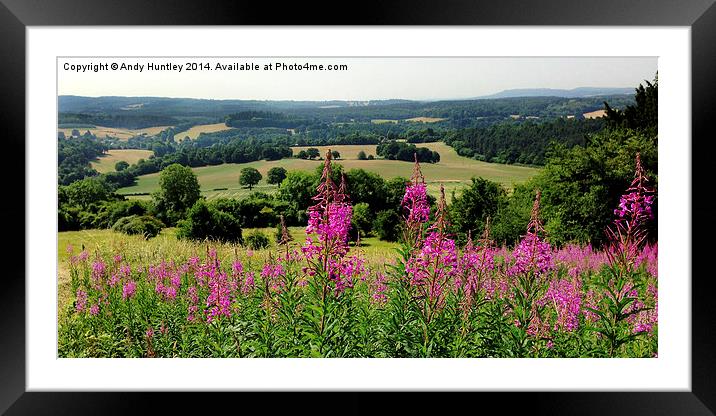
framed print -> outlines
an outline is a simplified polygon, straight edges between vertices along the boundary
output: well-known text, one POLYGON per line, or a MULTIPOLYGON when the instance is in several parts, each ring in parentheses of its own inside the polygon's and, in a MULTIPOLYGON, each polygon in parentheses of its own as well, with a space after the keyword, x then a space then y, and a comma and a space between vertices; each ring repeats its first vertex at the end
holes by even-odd
MULTIPOLYGON (((5 218, 24 218, 24 264, 11 255, 5 295, 2 407, 10 413, 163 410, 169 401, 186 411, 216 400, 202 396, 186 404, 181 395, 152 395, 145 392, 335 391, 331 406, 367 413, 376 403, 367 391, 457 391, 478 393, 477 400, 510 400, 505 412, 713 414, 713 315, 708 309, 709 273, 698 273, 709 244, 692 238, 710 232, 708 210, 693 197, 708 192, 707 132, 712 108, 715 7, 705 1, 682 6, 603 3, 598 12, 589 4, 546 2, 532 13, 504 14, 509 5, 454 5, 435 15, 417 4, 410 19, 387 6, 363 23, 387 26, 252 26, 257 12, 236 4, 199 22, 192 4, 140 6, 103 4, 77 5, 65 0, 40 7, 5 0, 2 6, 4 119, 9 141, 25 158, 10 157, 5 218)), ((451 400, 409 398, 389 406, 400 411, 450 408, 451 400)), ((267 401, 292 411, 293 401, 267 401)))

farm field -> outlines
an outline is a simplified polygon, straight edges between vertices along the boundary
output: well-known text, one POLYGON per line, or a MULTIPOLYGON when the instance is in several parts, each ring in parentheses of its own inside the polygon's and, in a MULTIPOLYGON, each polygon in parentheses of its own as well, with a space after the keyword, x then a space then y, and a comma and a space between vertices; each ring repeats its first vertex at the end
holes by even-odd
MULTIPOLYGON (((77 128, 81 135, 88 131, 99 138, 114 137, 121 140, 128 140, 129 138, 141 135, 155 135, 168 128, 173 126, 157 126, 133 130, 121 128, 114 128, 98 126, 91 128, 77 128)), ((67 137, 71 136, 73 128, 61 128, 57 130, 64 133, 67 137)))
MULTIPOLYGON (((442 183, 448 194, 468 183, 473 176, 480 176, 499 183, 511 190, 514 184, 526 181, 538 172, 538 168, 482 162, 460 156, 450 147, 441 142, 420 144, 441 154, 441 162, 434 164, 421 164, 430 194, 437 195, 442 183)), ((194 168, 204 196, 210 199, 218 197, 240 197, 249 193, 248 189, 241 189, 238 184, 239 172, 246 167, 253 167, 260 171, 264 178, 254 190, 275 192, 276 186, 266 184, 267 171, 277 165, 290 171, 295 170, 313 171, 324 163, 319 160, 284 159, 275 161, 259 161, 241 164, 226 164, 194 168)), ((377 173, 385 178, 402 177, 409 178, 413 170, 413 162, 377 159, 368 160, 347 159, 336 161, 347 170, 358 168, 377 173)), ((118 194, 150 193, 158 189, 159 173, 139 176, 136 185, 119 189, 118 194)), ((365 148, 367 154, 375 154, 375 145, 352 146, 322 146, 318 147, 323 153, 329 148, 346 156, 365 148)))
POLYGON ((188 130, 177 134, 174 136, 174 140, 177 141, 181 140, 188 136, 191 139, 195 139, 202 133, 211 133, 230 129, 232 128, 227 126, 223 123, 217 123, 215 124, 211 124, 197 125, 192 127, 188 130))
POLYGON ((603 117, 606 115, 606 111, 602 109, 601 110, 591 111, 593 112, 584 113, 583 116, 588 119, 598 118, 603 117))
POLYGON ((404 121, 413 122, 434 123, 447 120, 446 118, 426 117, 416 117, 412 118, 406 119, 404 121))
POLYGON ((154 153, 150 150, 136 149, 112 149, 105 153, 107 154, 91 164, 94 169, 101 173, 105 173, 115 171, 115 164, 120 161, 127 161, 130 165, 134 164, 141 159, 146 159, 154 153))

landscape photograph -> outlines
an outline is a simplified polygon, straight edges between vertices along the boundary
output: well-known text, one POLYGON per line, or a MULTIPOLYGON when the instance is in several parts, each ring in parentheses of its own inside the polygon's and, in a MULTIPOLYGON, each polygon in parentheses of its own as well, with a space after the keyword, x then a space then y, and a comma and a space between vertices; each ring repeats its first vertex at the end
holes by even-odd
POLYGON ((57 357, 67 358, 658 358, 658 70, 656 57, 297 58, 194 58, 58 58, 57 133, 57 357))

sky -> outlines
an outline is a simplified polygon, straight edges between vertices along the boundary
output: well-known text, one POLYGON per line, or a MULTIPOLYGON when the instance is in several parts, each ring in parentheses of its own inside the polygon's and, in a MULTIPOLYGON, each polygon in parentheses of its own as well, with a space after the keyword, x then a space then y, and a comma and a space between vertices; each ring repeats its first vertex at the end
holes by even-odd
POLYGON ((580 87, 636 87, 645 80, 653 80, 657 70, 657 57, 610 57, 438 58, 430 57, 408 58, 222 58, 58 58, 58 94, 86 96, 144 96, 219 99, 270 100, 362 100, 395 99, 427 100, 472 98, 517 88, 546 88, 569 89, 580 87), (347 65, 348 70, 322 71, 275 69, 277 64, 347 65), (259 70, 219 70, 216 65, 257 65, 259 70), (122 64, 130 65, 131 70, 120 69, 122 64), (197 70, 188 70, 190 64, 197 64, 197 70), (149 63, 160 69, 149 70, 149 63), (172 69, 165 70, 163 65, 171 65, 172 69), (117 64, 119 69, 113 70, 111 64, 117 64))

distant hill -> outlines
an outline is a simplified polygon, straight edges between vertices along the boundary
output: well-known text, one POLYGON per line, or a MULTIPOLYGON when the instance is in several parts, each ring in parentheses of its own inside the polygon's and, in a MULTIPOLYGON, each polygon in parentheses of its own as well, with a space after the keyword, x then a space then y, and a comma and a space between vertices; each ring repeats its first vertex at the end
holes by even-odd
POLYGON ((625 94, 634 95, 634 88, 609 88, 587 87, 578 87, 580 88, 568 89, 533 88, 519 89, 512 89, 504 90, 495 94, 478 97, 475 98, 482 99, 506 98, 529 97, 551 97, 574 98, 625 94))

